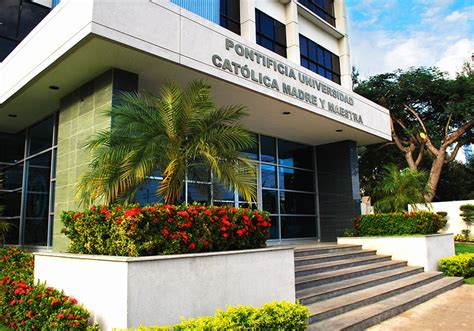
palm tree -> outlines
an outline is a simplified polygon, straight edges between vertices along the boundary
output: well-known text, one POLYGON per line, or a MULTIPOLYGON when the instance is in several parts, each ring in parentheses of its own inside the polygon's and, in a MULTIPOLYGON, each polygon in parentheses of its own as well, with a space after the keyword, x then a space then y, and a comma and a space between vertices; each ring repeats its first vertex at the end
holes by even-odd
POLYGON ((158 172, 162 174, 163 180, 156 193, 164 196, 165 202, 169 204, 176 203, 183 188, 185 178, 192 176, 193 169, 208 169, 219 182, 230 189, 235 189, 248 201, 254 201, 256 196, 255 174, 254 167, 249 159, 239 151, 255 146, 255 138, 239 121, 248 114, 246 107, 235 105, 218 107, 212 99, 210 86, 200 81, 193 81, 184 90, 172 81, 163 85, 158 96, 137 92, 122 93, 118 98, 118 104, 106 113, 113 119, 111 129, 97 133, 87 142, 86 147, 92 151, 92 160, 88 171, 82 177, 77 186, 77 195, 84 204, 99 200, 106 203, 121 201, 128 202, 132 201, 136 192, 148 177, 158 172))
POLYGON ((376 194, 379 198, 374 205, 375 209, 379 212, 402 212, 407 210, 408 205, 418 203, 426 204, 430 202, 426 198, 429 194, 429 190, 427 183, 428 174, 424 171, 418 171, 407 168, 400 170, 395 164, 390 164, 384 167, 385 172, 380 184, 376 189, 376 194))

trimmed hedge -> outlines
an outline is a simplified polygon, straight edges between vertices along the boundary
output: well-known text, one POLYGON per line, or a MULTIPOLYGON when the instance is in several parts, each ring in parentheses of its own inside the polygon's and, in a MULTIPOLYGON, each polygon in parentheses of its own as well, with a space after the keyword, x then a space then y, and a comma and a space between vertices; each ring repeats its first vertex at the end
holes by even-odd
POLYGON ((422 212, 400 213, 390 213, 363 215, 357 218, 353 219, 353 229, 349 230, 347 234, 351 236, 378 236, 428 234, 435 234, 446 225, 447 221, 444 217, 435 213, 420 211, 422 212))
POLYGON ((461 253, 461 254, 454 256, 443 258, 440 260, 439 265, 442 270, 446 276, 452 276, 467 277, 474 276, 474 253, 461 253))
POLYGON ((14 247, 0 249, 0 274, 1 278, 0 283, 0 322, 13 329, 32 330, 43 330, 47 329, 62 330, 98 330, 98 326, 88 326, 89 313, 83 306, 79 305, 76 300, 53 288, 40 283, 34 284, 33 268, 34 262, 32 255, 14 247))
POLYGON ((296 304, 282 301, 266 304, 259 308, 241 305, 233 307, 229 306, 226 311, 218 309, 214 317, 209 316, 186 320, 183 319, 181 323, 170 326, 161 326, 149 327, 141 326, 134 330, 141 331, 168 331, 172 330, 177 331, 201 330, 205 331, 224 330, 306 330, 306 322, 309 316, 308 308, 298 303, 296 304))
POLYGON ((75 211, 63 212, 62 219, 65 227, 63 231, 70 240, 69 252, 87 254, 127 256, 144 256, 166 254, 178 254, 200 252, 248 249, 264 247, 269 235, 270 219, 267 212, 241 208, 209 206, 199 204, 185 205, 176 205, 155 204, 150 206, 141 207, 137 205, 126 206, 116 205, 110 207, 104 206, 94 206, 82 212, 75 211))

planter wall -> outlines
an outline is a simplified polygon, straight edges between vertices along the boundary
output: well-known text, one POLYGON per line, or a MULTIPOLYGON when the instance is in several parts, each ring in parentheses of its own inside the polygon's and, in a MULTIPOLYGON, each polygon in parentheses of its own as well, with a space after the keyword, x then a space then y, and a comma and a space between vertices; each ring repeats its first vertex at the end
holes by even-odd
POLYGON ((382 237, 339 237, 337 240, 338 244, 353 244, 362 245, 364 249, 373 249, 377 250, 377 254, 387 255, 391 255, 394 260, 404 260, 408 262, 408 265, 415 266, 423 266, 425 271, 435 271, 439 270, 438 262, 441 258, 449 256, 455 255, 454 246, 453 234, 435 234, 433 235, 407 236, 391 237, 386 236, 382 237))
POLYGON ((93 319, 104 329, 137 327, 141 324, 150 325, 178 323, 181 316, 188 318, 214 314, 216 308, 239 304, 259 306, 265 303, 277 300, 295 301, 294 257, 292 248, 275 247, 254 250, 131 258, 127 257, 95 256, 55 253, 35 253, 35 279, 46 281, 48 285, 61 289, 78 299, 91 313, 93 319))

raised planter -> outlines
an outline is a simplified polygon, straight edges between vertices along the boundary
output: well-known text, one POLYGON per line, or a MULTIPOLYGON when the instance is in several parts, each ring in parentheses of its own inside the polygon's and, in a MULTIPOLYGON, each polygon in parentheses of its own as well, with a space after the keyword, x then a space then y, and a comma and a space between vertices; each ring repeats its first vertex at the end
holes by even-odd
POLYGON ((424 271, 435 271, 439 270, 438 264, 440 259, 444 257, 455 255, 453 234, 442 234, 407 236, 354 237, 341 237, 337 238, 338 244, 353 244, 362 245, 362 249, 376 249, 378 254, 391 255, 394 260, 406 260, 408 265, 424 267, 424 271))
POLYGON ((259 306, 265 303, 277 300, 295 301, 294 255, 291 247, 274 247, 262 249, 194 254, 144 257, 126 257, 98 256, 56 253, 35 253, 35 280, 46 281, 49 286, 61 289, 81 302, 91 313, 92 319, 100 324, 102 330, 136 327, 140 325, 157 325, 178 323, 181 316, 188 318, 214 314, 216 308, 239 304, 259 306))

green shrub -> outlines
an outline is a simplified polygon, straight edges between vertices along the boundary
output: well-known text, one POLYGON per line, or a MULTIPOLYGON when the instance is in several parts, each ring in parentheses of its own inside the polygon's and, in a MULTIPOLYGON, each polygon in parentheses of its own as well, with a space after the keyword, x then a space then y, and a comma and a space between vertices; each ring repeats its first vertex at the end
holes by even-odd
POLYGON ((230 307, 225 311, 218 309, 214 317, 207 316, 193 319, 183 320, 178 324, 171 326, 160 326, 150 327, 140 326, 136 331, 164 331, 171 330, 178 331, 201 330, 207 331, 224 330, 305 330, 307 321, 309 314, 308 308, 300 304, 295 304, 283 301, 266 304, 259 308, 241 305, 230 307))
POLYGON ((454 236, 454 241, 465 242, 466 240, 465 236, 461 234, 457 234, 455 235, 454 236))
POLYGON ((446 216, 447 218, 448 213, 444 211, 439 211, 435 213, 445 218, 446 216))
POLYGON ((98 326, 88 326, 89 313, 85 308, 77 304, 76 300, 51 287, 47 287, 43 284, 34 284, 33 268, 34 262, 32 255, 14 247, 0 249, 0 273, 2 277, 0 281, 0 322, 14 329, 30 330, 34 329, 49 330, 47 329, 62 330, 95 330, 98 326))
POLYGON ((265 247, 265 243, 268 238, 270 225, 270 219, 267 212, 258 211, 245 208, 237 208, 210 206, 197 204, 176 206, 172 205, 157 204, 141 208, 138 204, 125 207, 119 205, 98 207, 94 206, 82 212, 69 211, 62 214, 62 220, 65 226, 63 231, 70 240, 69 252, 73 253, 126 256, 144 256, 164 254, 177 254, 197 252, 235 250, 265 247))
POLYGON ((461 254, 454 256, 443 258, 440 260, 439 265, 442 270, 446 276, 452 276, 467 277, 474 276, 474 253, 461 253, 461 254))
POLYGON ((400 213, 393 213, 377 214, 363 215, 357 218, 353 219, 353 229, 348 230, 348 234, 355 236, 379 236, 425 234, 435 234, 446 225, 447 221, 445 218, 437 214, 429 212, 421 211, 422 212, 400 213))

